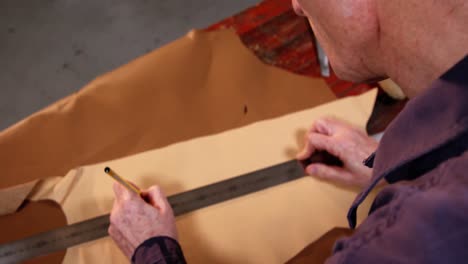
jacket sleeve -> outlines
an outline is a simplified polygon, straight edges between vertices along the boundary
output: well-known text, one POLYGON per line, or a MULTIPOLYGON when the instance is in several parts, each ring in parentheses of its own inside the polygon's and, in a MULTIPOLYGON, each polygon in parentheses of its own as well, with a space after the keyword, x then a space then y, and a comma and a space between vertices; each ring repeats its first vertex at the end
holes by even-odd
MULTIPOLYGON (((452 189, 436 186, 430 188, 430 183, 420 187, 424 192, 418 192, 415 186, 403 185, 398 188, 398 192, 387 192, 391 196, 379 195, 374 203, 385 203, 391 199, 396 203, 395 207, 389 203, 372 212, 351 237, 339 240, 335 245, 333 256, 325 263, 330 264, 347 264, 370 263, 388 264, 393 263, 420 263, 429 264, 466 262, 468 255, 466 246, 468 242, 468 199, 466 193, 467 189, 461 182, 455 185, 448 185, 452 189)), ((444 177, 449 177, 447 172, 444 177)))
POLYGON ((132 263, 139 264, 185 264, 186 262, 181 248, 178 242, 170 237, 162 236, 157 236, 159 237, 154 237, 147 240, 137 247, 132 257, 132 263))

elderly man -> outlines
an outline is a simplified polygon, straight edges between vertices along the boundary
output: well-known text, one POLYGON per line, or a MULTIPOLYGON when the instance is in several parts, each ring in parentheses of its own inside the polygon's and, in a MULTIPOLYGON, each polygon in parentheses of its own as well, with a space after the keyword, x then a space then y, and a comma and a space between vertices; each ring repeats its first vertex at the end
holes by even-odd
MULTIPOLYGON (((468 163, 468 26, 468 0, 425 1, 415 0, 293 0, 294 10, 300 15, 306 16, 329 57, 335 71, 342 79, 358 82, 390 77, 397 82, 411 99, 407 106, 388 128, 379 146, 365 134, 337 120, 323 119, 316 121, 307 136, 307 145, 297 159, 305 159, 317 150, 325 150, 340 158, 345 166, 340 168, 317 163, 306 168, 309 174, 328 180, 362 187, 363 191, 356 199, 348 213, 349 226, 354 227, 357 207, 378 183, 389 182, 376 197, 369 215, 352 236, 337 242, 328 263, 445 263, 466 262, 468 258, 468 163)), ((183 252, 179 245, 171 207, 159 188, 153 187, 143 193, 148 203, 116 184, 114 188, 116 196, 109 233, 124 253, 136 263, 185 263, 183 252)))

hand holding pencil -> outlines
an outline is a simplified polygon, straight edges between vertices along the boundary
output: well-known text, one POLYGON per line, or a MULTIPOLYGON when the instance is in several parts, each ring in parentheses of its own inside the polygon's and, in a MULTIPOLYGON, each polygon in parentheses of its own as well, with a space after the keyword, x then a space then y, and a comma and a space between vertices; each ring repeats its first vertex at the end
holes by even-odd
POLYGON ((125 255, 130 259, 137 247, 147 239, 158 236, 166 236, 177 240, 177 232, 175 224, 175 218, 171 207, 165 196, 159 186, 153 186, 146 190, 140 190, 132 184, 107 167, 104 171, 116 180, 113 186, 115 195, 115 199, 110 218, 110 225, 108 231, 114 241, 125 255))
POLYGON ((104 170, 104 172, 110 176, 115 180, 121 184, 130 191, 134 192, 136 194, 140 195, 141 193, 139 188, 137 187, 132 183, 126 180, 120 176, 114 171, 108 167, 107 166, 104 170))

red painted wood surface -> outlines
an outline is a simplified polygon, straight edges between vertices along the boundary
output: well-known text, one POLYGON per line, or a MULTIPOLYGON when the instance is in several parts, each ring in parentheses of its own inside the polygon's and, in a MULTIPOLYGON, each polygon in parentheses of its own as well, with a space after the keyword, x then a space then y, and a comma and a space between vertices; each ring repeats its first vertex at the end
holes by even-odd
MULTIPOLYGON (((297 16, 292 9, 291 0, 266 0, 250 8, 223 20, 207 28, 208 31, 223 28, 232 28, 237 32, 244 44, 254 52, 263 62, 295 73, 312 77, 321 77, 319 64, 317 60, 314 42, 306 20, 302 17, 297 16)), ((374 133, 382 131, 404 106, 404 101, 395 101, 380 91, 371 121, 368 125, 368 133, 374 133)), ((378 85, 375 84, 358 84, 342 81, 331 70, 331 76, 324 79, 337 97, 360 94, 378 85)))
MULTIPOLYGON (((292 9, 290 0, 268 0, 260 3, 259 4, 209 27, 208 30, 223 28, 234 28, 246 46, 250 48, 261 60, 268 64, 282 68, 296 73, 313 77, 320 77, 320 68, 317 60, 313 38, 309 31, 307 23, 305 19, 296 15, 292 9)), ((331 77, 325 79, 331 88, 338 97, 363 93, 376 85, 358 84, 354 84, 339 80, 332 71, 331 77)))

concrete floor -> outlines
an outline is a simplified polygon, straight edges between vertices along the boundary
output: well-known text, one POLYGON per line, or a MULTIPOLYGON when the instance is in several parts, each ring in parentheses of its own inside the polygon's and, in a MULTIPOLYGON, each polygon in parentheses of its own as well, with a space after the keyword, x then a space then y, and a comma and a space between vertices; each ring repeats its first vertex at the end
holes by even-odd
POLYGON ((0 0, 0 131, 36 111, 61 98, 75 91, 96 77, 183 35, 192 28, 203 28, 257 3, 257 0, 84 0, 0 0))

